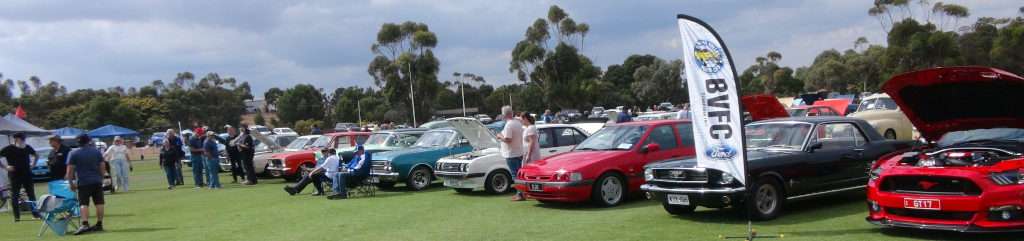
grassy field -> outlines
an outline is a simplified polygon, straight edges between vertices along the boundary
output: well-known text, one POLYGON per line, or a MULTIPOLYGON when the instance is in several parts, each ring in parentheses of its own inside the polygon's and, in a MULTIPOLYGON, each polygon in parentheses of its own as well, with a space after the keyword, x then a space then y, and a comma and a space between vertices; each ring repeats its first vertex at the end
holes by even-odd
MULTIPOLYGON (((334 200, 310 196, 311 185, 303 195, 288 196, 281 189, 285 182, 279 180, 261 180, 261 184, 254 186, 228 184, 230 178, 223 173, 220 180, 227 180, 222 190, 193 189, 188 186, 174 190, 166 190, 163 175, 153 161, 137 162, 132 176, 135 189, 130 192, 107 196, 107 215, 104 232, 72 237, 59 238, 49 232, 39 239, 35 237, 40 221, 13 222, 10 212, 0 213, 0 240, 377 240, 715 240, 721 235, 741 234, 746 229, 746 220, 737 211, 700 209, 693 215, 682 217, 668 216, 655 201, 632 201, 616 208, 599 208, 583 204, 543 205, 533 201, 511 203, 508 196, 495 196, 480 194, 463 195, 439 185, 422 192, 406 192, 400 189, 378 193, 377 197, 334 200)), ((862 192, 794 203, 789 204, 788 214, 774 221, 755 223, 755 228, 762 233, 785 234, 784 240, 1020 240, 1016 234, 983 235, 925 231, 880 229, 864 222, 866 213, 862 192)), ((191 178, 186 170, 187 186, 191 178)), ((45 192, 45 185, 39 184, 39 188, 45 192)))

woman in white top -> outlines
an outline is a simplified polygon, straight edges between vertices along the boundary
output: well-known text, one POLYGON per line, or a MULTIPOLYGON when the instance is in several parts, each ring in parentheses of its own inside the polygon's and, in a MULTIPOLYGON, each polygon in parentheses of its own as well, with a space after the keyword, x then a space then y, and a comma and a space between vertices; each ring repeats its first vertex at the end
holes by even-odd
POLYGON ((539 149, 539 139, 537 126, 535 124, 535 118, 528 113, 524 112, 521 116, 522 121, 524 128, 523 138, 524 142, 523 147, 524 147, 523 164, 531 163, 532 162, 541 159, 541 155, 539 149))
POLYGON ((113 171, 114 186, 117 191, 122 192, 128 191, 129 183, 128 176, 132 168, 129 159, 128 149, 121 137, 115 137, 114 141, 114 145, 109 147, 104 154, 104 157, 112 167, 113 171))

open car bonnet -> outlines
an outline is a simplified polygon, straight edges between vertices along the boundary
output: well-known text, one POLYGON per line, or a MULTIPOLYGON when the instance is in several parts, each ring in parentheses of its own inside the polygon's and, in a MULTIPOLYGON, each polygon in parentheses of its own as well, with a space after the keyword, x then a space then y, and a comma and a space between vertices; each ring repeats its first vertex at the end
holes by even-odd
POLYGON ((278 150, 283 148, 270 138, 257 132, 251 132, 250 135, 261 143, 268 146, 271 150, 278 150))
POLYGON ((452 118, 445 120, 457 131, 469 141, 469 142, 475 149, 480 150, 490 148, 498 148, 498 143, 494 134, 478 120, 473 118, 460 117, 458 118, 452 118))
POLYGON ((951 67, 947 68, 936 68, 901 74, 890 79, 882 88, 884 92, 888 93, 926 140, 935 141, 948 132, 975 129, 1003 127, 1024 128, 1024 104, 1022 104, 1020 95, 1024 93, 1024 78, 1002 70, 986 67, 951 67))
POLYGON ((776 97, 769 95, 748 95, 741 98, 742 103, 746 111, 750 113, 752 120, 756 121, 768 119, 789 117, 788 113, 776 97))
POLYGON ((826 99, 824 100, 820 100, 813 103, 813 106, 826 106, 831 108, 837 112, 840 116, 845 116, 848 105, 850 105, 852 101, 851 99, 826 99))

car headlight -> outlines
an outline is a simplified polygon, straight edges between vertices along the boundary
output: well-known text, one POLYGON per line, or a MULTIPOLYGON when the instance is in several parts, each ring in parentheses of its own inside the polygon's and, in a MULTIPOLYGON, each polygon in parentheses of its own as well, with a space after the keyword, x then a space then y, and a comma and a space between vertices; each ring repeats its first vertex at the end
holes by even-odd
POLYGON ((645 179, 646 181, 650 181, 654 179, 654 173, 652 169, 645 169, 644 174, 645 179))
POLYGON ((460 167, 461 172, 468 172, 468 164, 461 164, 460 167))
POLYGON ((1023 173, 1019 170, 1011 170, 1009 171, 990 173, 990 179, 997 184, 1001 185, 1024 184, 1024 180, 1021 176, 1023 173))
POLYGON ((722 185, 724 185, 731 184, 734 180, 734 176, 731 175, 731 174, 723 172, 720 179, 718 183, 722 185))

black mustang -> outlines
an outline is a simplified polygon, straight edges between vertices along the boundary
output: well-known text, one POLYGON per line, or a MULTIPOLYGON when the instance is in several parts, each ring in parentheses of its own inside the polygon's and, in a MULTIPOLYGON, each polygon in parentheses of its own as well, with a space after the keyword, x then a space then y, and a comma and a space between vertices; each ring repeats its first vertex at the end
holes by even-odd
MULTIPOLYGON (((868 180, 867 171, 873 161, 888 153, 911 146, 912 142, 886 140, 864 120, 844 117, 798 117, 766 120, 747 124, 745 128, 747 148, 748 181, 755 201, 746 203, 754 218, 760 220, 773 219, 780 214, 785 201, 863 188, 868 180)), ((649 164, 645 168, 646 183, 642 189, 651 193, 660 201, 667 212, 676 215, 692 212, 698 205, 717 208, 743 205, 746 188, 732 176, 719 170, 697 167, 695 159, 689 158, 649 164)))

